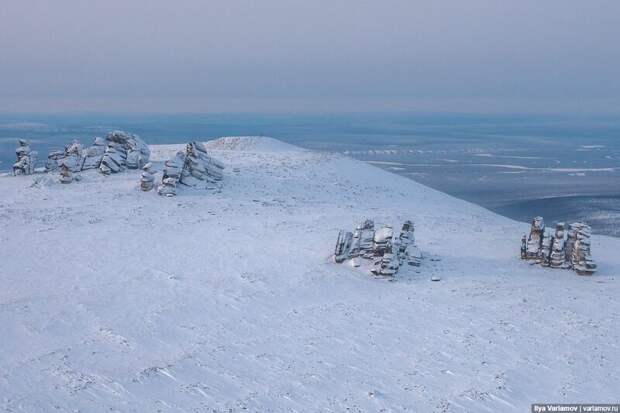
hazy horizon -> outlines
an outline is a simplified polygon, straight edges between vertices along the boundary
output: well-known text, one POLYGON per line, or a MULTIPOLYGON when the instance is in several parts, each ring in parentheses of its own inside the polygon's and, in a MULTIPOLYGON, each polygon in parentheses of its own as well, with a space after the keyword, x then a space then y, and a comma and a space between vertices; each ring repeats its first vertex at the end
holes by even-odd
POLYGON ((0 46, 4 52, 0 72, 0 113, 89 111, 108 112, 228 112, 409 110, 466 112, 591 113, 620 113, 620 51, 618 47, 620 2, 609 0, 589 2, 551 0, 544 2, 529 0, 508 3, 485 0, 433 2, 396 0, 378 3, 348 0, 307 2, 278 0, 230 2, 189 0, 173 3, 161 0, 116 0, 86 3, 76 0, 6 0, 0 10, 0 46))

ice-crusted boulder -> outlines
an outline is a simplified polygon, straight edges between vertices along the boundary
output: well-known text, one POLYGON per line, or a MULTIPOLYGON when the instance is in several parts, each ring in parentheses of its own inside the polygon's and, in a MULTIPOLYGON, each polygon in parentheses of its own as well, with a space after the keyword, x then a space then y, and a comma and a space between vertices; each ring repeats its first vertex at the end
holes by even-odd
POLYGON ((146 192, 151 191, 154 187, 155 176, 154 175, 155 171, 150 162, 143 166, 140 181, 140 186, 141 190, 146 192))
POLYGON ((181 185, 197 188, 208 188, 210 184, 214 184, 223 178, 223 173, 224 165, 220 162, 209 155, 205 146, 199 142, 191 142, 186 145, 185 150, 177 152, 174 157, 166 161, 162 178, 162 182, 158 189, 159 195, 172 196, 176 195, 176 186, 181 185))
POLYGON ((13 165, 13 175, 29 175, 35 172, 37 157, 38 153, 31 150, 29 141, 24 139, 18 139, 18 146, 16 150, 16 161, 13 165))
POLYGON ((395 237, 393 229, 390 225, 383 225, 376 230, 373 220, 365 220, 352 232, 340 230, 338 236, 334 252, 334 261, 341 264, 349 259, 353 266, 360 266, 360 258, 372 261, 371 273, 380 276, 394 276, 404 263, 411 265, 420 266, 422 255, 415 244, 414 225, 412 221, 405 221, 399 235, 395 237))
POLYGON ((532 260, 539 264, 553 268, 572 269, 581 275, 591 275, 596 271, 597 267, 591 256, 591 227, 581 222, 571 224, 567 227, 565 223, 557 223, 553 235, 544 232, 544 220, 540 217, 535 217, 532 223, 530 237, 523 236, 521 243, 521 258, 532 260), (535 253, 537 245, 540 245, 539 252, 535 253))
POLYGON ((104 174, 118 173, 126 169, 138 169, 148 162, 150 155, 150 151, 146 143, 136 135, 121 131, 114 131, 107 134, 106 139, 106 148, 99 166, 99 170, 104 174))
POLYGON ((174 158, 165 161, 162 178, 162 181, 158 188, 159 195, 171 197, 176 195, 176 188, 184 161, 183 153, 178 151, 174 158))

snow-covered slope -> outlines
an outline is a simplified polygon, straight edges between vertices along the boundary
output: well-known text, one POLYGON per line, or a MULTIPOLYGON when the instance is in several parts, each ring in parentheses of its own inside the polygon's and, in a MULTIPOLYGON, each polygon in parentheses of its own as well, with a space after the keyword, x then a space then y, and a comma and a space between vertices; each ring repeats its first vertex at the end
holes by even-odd
MULTIPOLYGON (((227 166, 221 192, 186 191, 173 199, 139 191, 137 171, 105 177, 94 172, 84 174, 83 181, 67 185, 51 183, 31 188, 32 177, 0 177, 0 411, 123 412, 224 412, 527 411, 532 402, 617 402, 620 379, 619 287, 620 239, 594 237, 593 254, 601 269, 595 277, 580 277, 571 272, 530 266, 518 259, 520 236, 528 227, 361 162, 342 156, 301 150, 266 138, 228 138, 208 145, 227 166), (419 269, 402 269, 394 283, 374 278, 351 267, 333 264, 330 259, 338 228, 352 228, 365 217, 397 225, 406 219, 415 219, 418 244, 427 257, 419 269), (442 276, 440 282, 429 281, 434 274, 442 276)), ((161 161, 179 146, 151 147, 155 159, 161 161)))

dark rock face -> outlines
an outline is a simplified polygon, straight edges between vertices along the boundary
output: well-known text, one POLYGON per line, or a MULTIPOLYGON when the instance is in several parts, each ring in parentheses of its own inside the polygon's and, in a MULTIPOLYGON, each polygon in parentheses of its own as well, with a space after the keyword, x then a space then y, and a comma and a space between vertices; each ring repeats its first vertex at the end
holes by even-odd
POLYGON ((24 139, 18 139, 18 146, 16 150, 16 161, 13 165, 13 175, 29 175, 34 173, 38 154, 37 152, 31 150, 29 141, 24 139))
POLYGON ((166 161, 163 173, 162 182, 158 189, 159 194, 165 196, 172 196, 176 195, 176 188, 180 185, 196 188, 208 188, 211 184, 215 184, 223 178, 224 165, 220 162, 209 155, 204 145, 199 142, 191 142, 186 145, 185 150, 177 152, 174 157, 166 161))
POLYGON ((545 232, 543 217, 537 217, 533 220, 529 236, 523 235, 521 242, 521 259, 531 260, 544 266, 548 266, 552 268, 573 269, 580 275, 591 275, 595 272, 597 267, 591 257, 590 248, 591 228, 585 223, 574 223, 569 225, 567 234, 565 223, 556 224, 555 232, 551 235, 545 232))
POLYGON ((398 237, 394 236, 393 228, 388 225, 383 225, 376 230, 373 220, 366 220, 358 226, 354 232, 340 231, 337 240, 334 253, 334 261, 340 264, 350 259, 353 266, 360 266, 358 259, 372 260, 371 273, 378 276, 394 276, 404 263, 415 266, 420 266, 422 255, 415 245, 414 226, 413 221, 405 221, 398 237))

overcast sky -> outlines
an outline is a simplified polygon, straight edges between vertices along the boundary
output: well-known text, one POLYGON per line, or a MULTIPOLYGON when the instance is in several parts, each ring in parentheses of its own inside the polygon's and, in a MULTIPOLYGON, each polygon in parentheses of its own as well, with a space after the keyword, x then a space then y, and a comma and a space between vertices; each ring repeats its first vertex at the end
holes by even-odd
POLYGON ((620 100, 620 0, 374 0, 16 0, 0 0, 0 112, 38 101, 40 106, 90 101, 104 102, 104 109, 122 108, 122 100, 142 101, 146 111, 157 102, 175 102, 178 110, 195 110, 203 101, 224 102, 234 111, 236 101, 312 102, 329 108, 329 102, 376 102, 375 105, 398 106, 397 102, 444 102, 515 102, 527 106, 542 102, 563 102, 569 105, 620 100))

